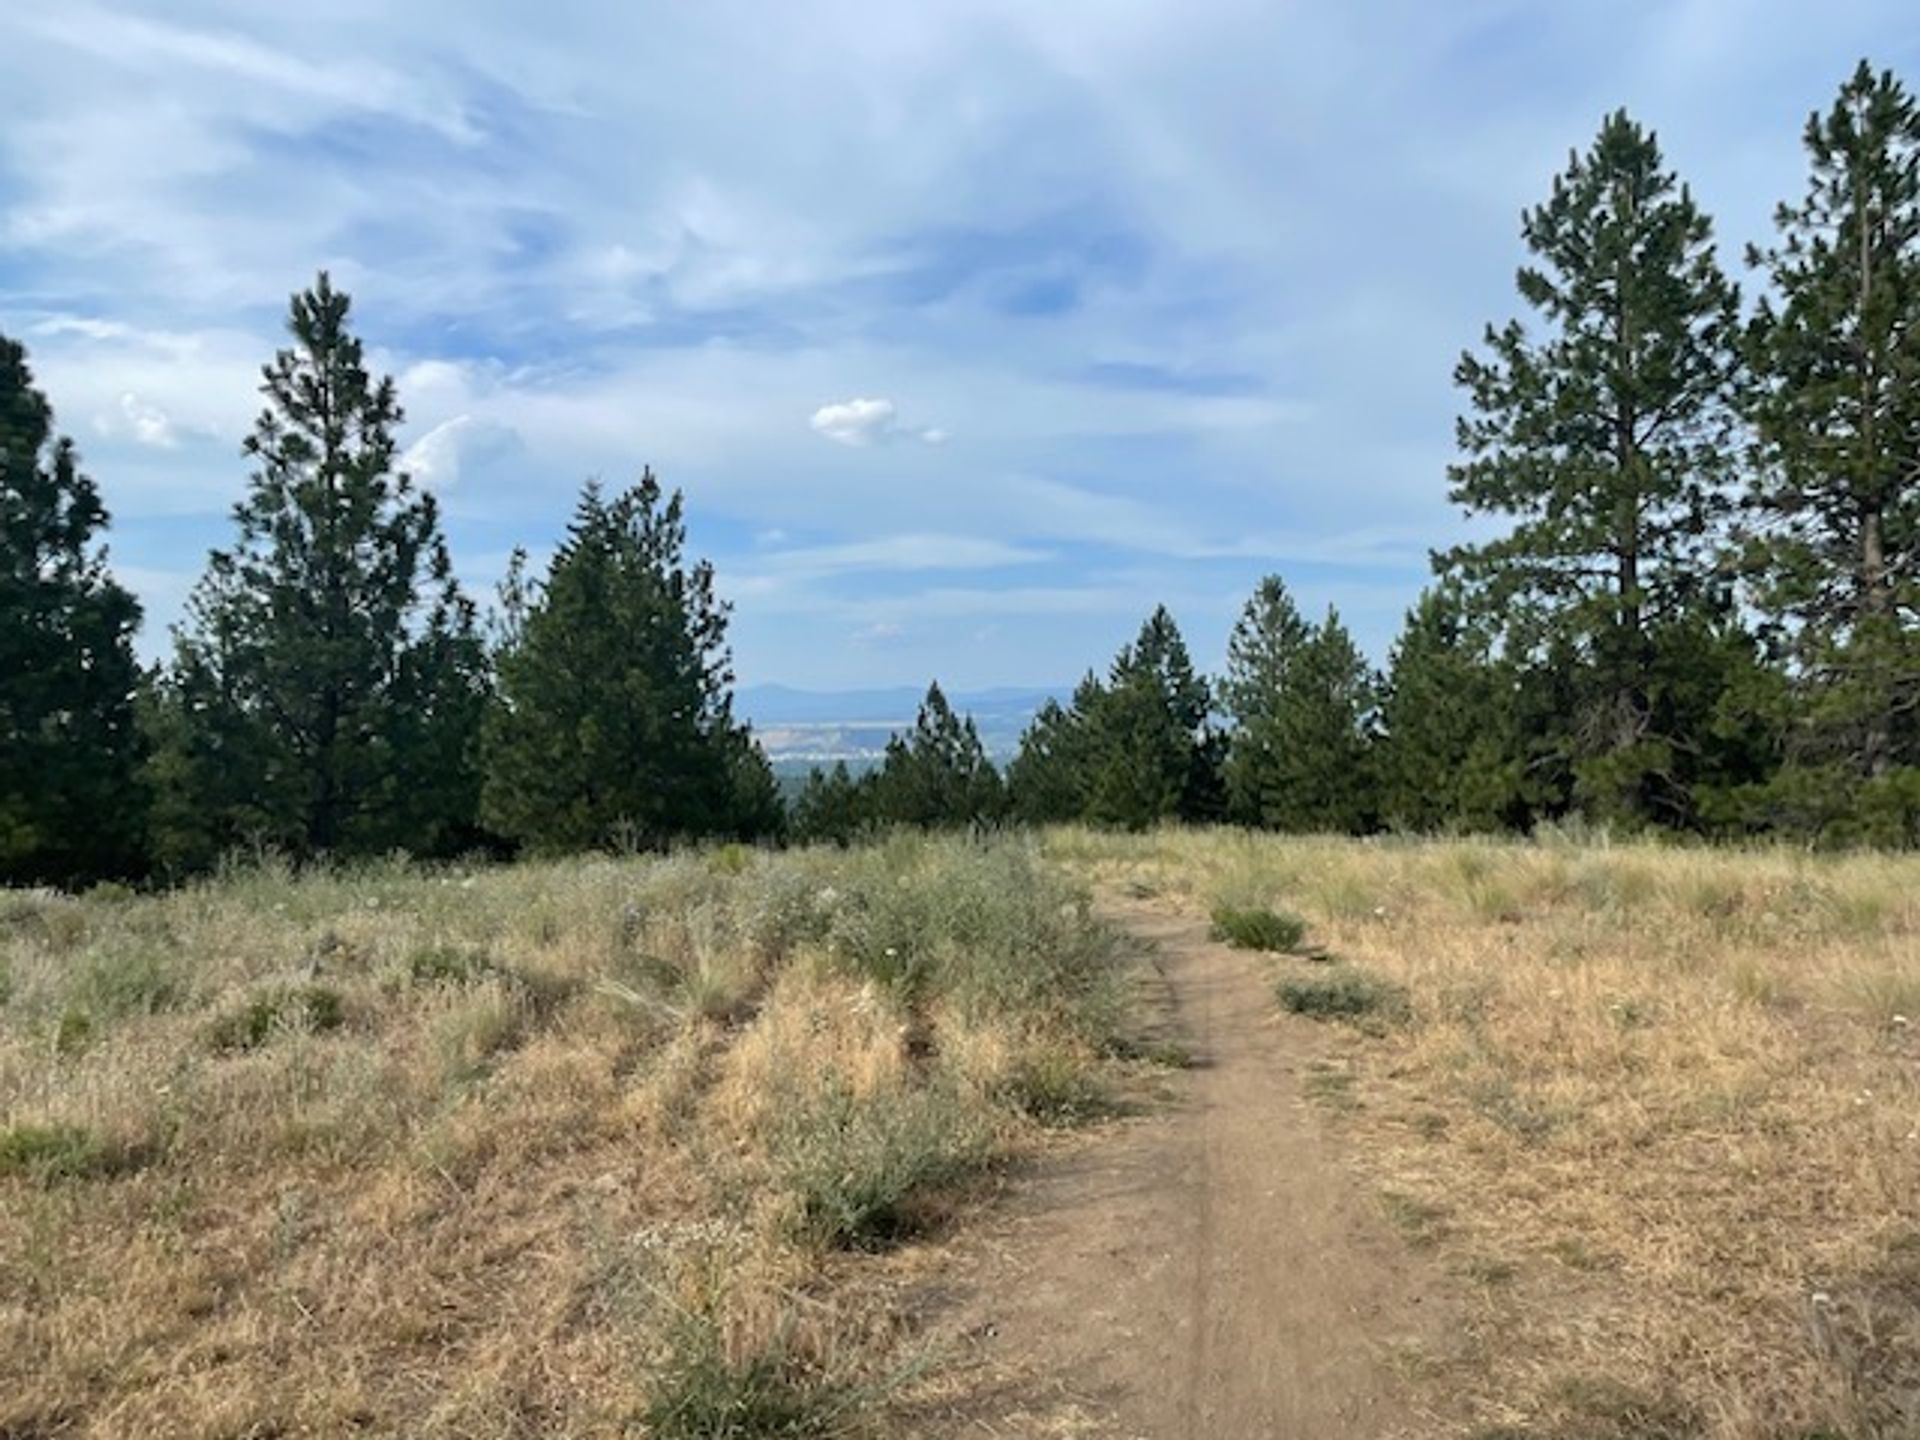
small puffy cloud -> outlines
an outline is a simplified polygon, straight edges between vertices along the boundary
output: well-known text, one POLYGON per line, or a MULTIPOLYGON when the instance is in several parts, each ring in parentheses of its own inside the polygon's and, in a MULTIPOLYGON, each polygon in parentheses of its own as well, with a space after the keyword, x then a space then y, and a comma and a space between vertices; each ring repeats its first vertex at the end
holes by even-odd
POLYGON ((942 429, 905 427, 900 424, 896 407, 890 399, 857 397, 846 401, 822 405, 811 417, 811 428, 823 437, 843 445, 859 448, 906 439, 917 439, 932 446, 944 443, 949 435, 942 429))
POLYGON ((904 627, 898 623, 887 621, 876 621, 857 630, 852 637, 856 644, 864 646, 884 646, 903 640, 906 634, 904 627))
POLYGON ((110 437, 130 439, 136 443, 153 448, 172 449, 179 444, 179 435, 172 417, 161 407, 143 400, 130 390, 120 394, 116 411, 94 417, 97 432, 110 437))
POLYGON ((896 408, 890 400, 875 398, 856 398, 847 401, 825 405, 816 410, 810 423, 815 432, 838 443, 856 447, 865 446, 885 437, 896 425, 896 408))

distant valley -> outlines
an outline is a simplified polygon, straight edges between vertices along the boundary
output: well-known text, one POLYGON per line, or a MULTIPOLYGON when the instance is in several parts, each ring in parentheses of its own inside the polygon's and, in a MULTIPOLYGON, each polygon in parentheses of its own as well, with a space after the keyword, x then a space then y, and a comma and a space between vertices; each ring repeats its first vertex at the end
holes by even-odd
MULTIPOLYGON (((855 770, 879 762, 890 734, 911 728, 925 690, 908 686, 839 691, 813 691, 774 685, 740 687, 735 696, 735 713, 751 723, 776 770, 781 775, 803 774, 813 766, 843 761, 855 770)), ((1022 732, 1046 699, 1064 697, 1068 689, 999 687, 970 692, 952 692, 948 697, 955 710, 973 717, 988 755, 1001 761, 1015 753, 1022 732)))

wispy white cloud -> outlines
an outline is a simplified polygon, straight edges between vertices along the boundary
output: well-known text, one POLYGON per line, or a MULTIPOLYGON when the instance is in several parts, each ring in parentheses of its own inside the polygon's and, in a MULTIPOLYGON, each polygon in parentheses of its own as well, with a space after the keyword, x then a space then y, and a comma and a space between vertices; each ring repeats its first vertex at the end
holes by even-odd
POLYGON ((28 35, 106 62, 124 71, 166 80, 260 87, 281 96, 394 118, 429 127, 449 139, 468 145, 483 137, 461 108, 420 80, 363 57, 320 62, 293 49, 277 47, 231 29, 176 24, 101 6, 71 3, 26 16, 23 27, 28 35))
POLYGON ((729 588, 739 594, 763 594, 807 581, 874 572, 899 573, 1001 569, 1042 563, 1053 557, 1050 550, 965 535, 901 534, 837 544, 796 547, 764 552, 743 560, 729 582, 729 588))
POLYGON ((404 451, 398 465, 421 484, 438 491, 447 491, 459 483, 463 467, 478 461, 490 461, 516 452, 521 448, 518 433, 503 425, 464 412, 431 427, 404 451))

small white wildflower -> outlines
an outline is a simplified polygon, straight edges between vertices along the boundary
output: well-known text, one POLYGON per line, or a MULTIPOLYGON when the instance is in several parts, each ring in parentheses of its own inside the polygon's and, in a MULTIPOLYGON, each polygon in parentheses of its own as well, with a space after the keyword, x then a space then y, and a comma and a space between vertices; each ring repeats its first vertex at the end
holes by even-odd
POLYGON ((1904 1014, 1896 1014, 1891 1017, 1891 1025, 1897 1028, 1906 1028, 1911 1024, 1909 1017, 1904 1014))

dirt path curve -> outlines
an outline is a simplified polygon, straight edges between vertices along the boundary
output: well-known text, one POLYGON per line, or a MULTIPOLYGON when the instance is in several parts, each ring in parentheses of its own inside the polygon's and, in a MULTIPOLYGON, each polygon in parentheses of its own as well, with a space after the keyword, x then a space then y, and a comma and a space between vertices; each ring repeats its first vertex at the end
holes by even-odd
POLYGON ((965 1276, 961 1319, 983 1368, 1013 1377, 987 1401, 969 1404, 950 1435, 1122 1437, 1126 1440, 1336 1440, 1418 1432, 1388 1351, 1438 1340, 1448 1320, 1433 1278, 1383 1223, 1344 1168, 1317 1109, 1302 1093, 1302 1074, 1328 1041, 1313 1025, 1277 1014, 1263 961, 1210 942, 1202 923, 1141 902, 1113 900, 1102 911, 1149 945, 1165 989, 1164 1036, 1192 1054, 1194 1068, 1172 1073, 1170 1099, 1047 1162, 1019 1185, 1009 1216, 990 1228, 965 1276))

